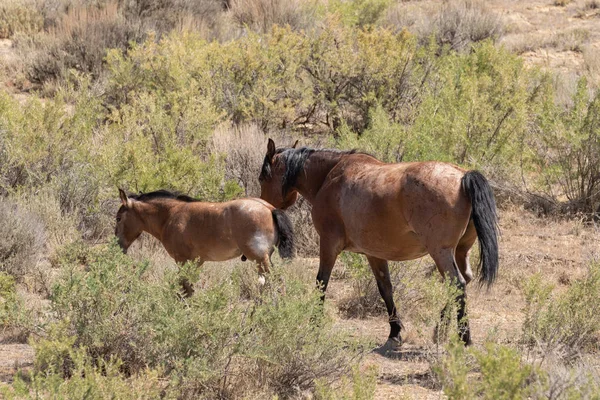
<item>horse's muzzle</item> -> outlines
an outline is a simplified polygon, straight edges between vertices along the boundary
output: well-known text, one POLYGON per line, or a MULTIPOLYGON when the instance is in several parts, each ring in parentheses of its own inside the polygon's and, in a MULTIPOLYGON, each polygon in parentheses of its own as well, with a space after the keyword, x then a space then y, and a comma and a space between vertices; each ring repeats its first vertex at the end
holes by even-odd
POLYGON ((127 254, 128 246, 125 246, 121 239, 119 239, 118 242, 118 244, 121 249, 123 253, 123 254, 127 254))

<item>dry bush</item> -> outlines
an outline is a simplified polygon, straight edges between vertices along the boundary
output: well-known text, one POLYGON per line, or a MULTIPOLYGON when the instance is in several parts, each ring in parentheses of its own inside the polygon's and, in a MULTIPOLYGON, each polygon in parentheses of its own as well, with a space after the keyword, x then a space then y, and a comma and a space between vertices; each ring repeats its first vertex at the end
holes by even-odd
POLYGON ((135 42, 141 42, 151 31, 159 38, 175 29, 200 31, 208 38, 218 37, 221 31, 225 31, 221 0, 101 0, 97 1, 87 0, 45 0, 44 9, 46 31, 32 38, 21 35, 16 41, 16 45, 26 65, 26 70, 29 80, 35 83, 42 83, 66 77, 68 69, 90 73, 96 78, 102 75, 107 50, 116 48, 126 50, 135 42))
POLYGON ((211 151, 225 156, 225 178, 237 182, 244 190, 246 196, 253 197, 260 197, 260 187, 258 179, 266 151, 267 136, 255 125, 243 125, 238 127, 219 127, 215 132, 212 137, 211 151))
POLYGON ((43 16, 39 9, 40 5, 38 0, 4 0, 0 6, 0 39, 6 38, 10 38, 17 33, 31 34, 39 31, 43 28, 44 20, 43 16))
POLYGON ((312 220, 312 205, 301 196, 293 206, 286 210, 291 220, 294 227, 295 241, 298 256, 303 257, 318 257, 319 253, 319 245, 320 241, 319 236, 314 227, 312 220))
POLYGON ((376 281, 364 256, 356 253, 344 252, 340 255, 340 260, 349 274, 352 287, 350 294, 338 302, 338 309, 345 318, 365 318, 369 316, 376 316, 383 315, 386 311, 385 305, 378 290, 376 281))
POLYGON ((585 9, 592 10, 599 9, 600 7, 600 1, 596 0, 587 0, 585 4, 585 9))
POLYGON ((486 7, 482 1, 475 0, 447 1, 441 9, 417 29, 422 41, 427 41, 432 34, 440 45, 449 45, 452 49, 459 50, 468 50, 471 44, 488 39, 497 40, 503 33, 503 22, 497 14, 486 7))
POLYGON ((571 3, 572 0, 554 0, 553 3, 556 6, 563 6, 563 7, 570 3, 571 3))
POLYGON ((22 280, 33 269, 43 256, 45 248, 46 234, 44 225, 40 221, 38 216, 26 210, 18 204, 7 199, 0 199, 0 229, 0 270, 8 273, 13 276, 18 280, 22 280))
POLYGON ((225 7, 223 0, 121 0, 122 10, 128 20, 137 20, 141 22, 144 31, 152 30, 159 34, 167 33, 174 29, 194 30, 204 32, 207 37, 216 37, 223 27, 223 11, 225 7))
POLYGON ((588 40, 590 36, 590 31, 582 28, 576 28, 568 31, 556 33, 550 40, 544 43, 543 47, 551 47, 561 51, 568 51, 583 52, 583 46, 588 40))
POLYGON ((161 279, 154 278, 149 262, 136 262, 121 252, 114 241, 110 246, 84 250, 85 258, 80 260, 82 247, 67 251, 61 262, 61 277, 54 286, 51 298, 53 313, 45 316, 48 329, 46 334, 33 344, 36 349, 35 372, 45 376, 51 372, 59 382, 74 374, 75 351, 81 351, 83 356, 95 365, 119 359, 121 379, 141 372, 149 368, 159 369, 166 398, 248 398, 272 398, 274 394, 286 399, 313 389, 317 379, 333 381, 346 374, 362 353, 360 343, 334 331, 330 319, 323 312, 319 291, 297 273, 305 273, 305 268, 273 268, 267 284, 260 291, 250 288, 247 264, 237 264, 242 271, 234 271, 232 280, 228 271, 217 263, 211 271, 221 273, 183 303, 177 295, 180 276, 203 275, 205 271, 190 263, 183 266, 180 271, 164 270, 161 279))
POLYGON ((26 61, 28 78, 35 83, 43 83, 47 81, 53 81, 66 76, 67 71, 72 68, 92 74, 97 77, 101 75, 106 51, 111 48, 126 48, 130 41, 137 41, 141 39, 139 25, 134 21, 129 20, 120 15, 117 2, 107 4, 104 8, 82 6, 73 8, 61 18, 57 25, 45 33, 31 39, 21 38, 17 41, 17 47, 26 61))
POLYGON ((579 359, 586 353, 596 351, 600 343, 600 304, 597 300, 600 296, 600 263, 592 262, 585 277, 573 281, 565 291, 560 293, 555 293, 553 286, 545 282, 540 275, 536 275, 523 285, 526 303, 524 311, 525 317, 521 342, 529 352, 542 360, 554 358, 562 361, 569 362, 579 359))
POLYGON ((289 25, 295 29, 304 29, 310 26, 314 18, 314 7, 309 7, 310 3, 302 0, 230 0, 230 13, 235 22, 241 27, 247 27, 255 31, 265 33, 269 31, 274 24, 282 26, 289 25))
POLYGON ((584 46, 583 49, 584 64, 588 78, 591 84, 595 86, 595 88, 600 88, 600 52, 597 51, 597 49, 591 46, 584 46))

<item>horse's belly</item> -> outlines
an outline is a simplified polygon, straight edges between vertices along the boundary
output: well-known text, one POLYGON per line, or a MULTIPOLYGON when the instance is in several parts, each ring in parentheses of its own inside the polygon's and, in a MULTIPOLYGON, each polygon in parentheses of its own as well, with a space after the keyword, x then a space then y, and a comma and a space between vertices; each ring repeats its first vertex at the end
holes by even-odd
POLYGON ((422 257, 428 253, 425 247, 414 232, 407 232, 401 235, 396 235, 369 237, 362 236, 354 239, 350 238, 350 243, 347 245, 346 250, 364 254, 378 258, 393 261, 403 261, 410 260, 422 257))
POLYGON ((231 248, 212 248, 206 251, 204 261, 226 261, 238 257, 242 256, 242 251, 236 246, 231 248))

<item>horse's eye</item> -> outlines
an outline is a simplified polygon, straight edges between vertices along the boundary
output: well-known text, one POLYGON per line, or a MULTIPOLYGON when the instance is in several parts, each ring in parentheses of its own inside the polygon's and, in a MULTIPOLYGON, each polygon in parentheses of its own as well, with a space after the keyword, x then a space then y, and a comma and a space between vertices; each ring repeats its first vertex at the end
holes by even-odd
POLYGON ((119 215, 117 218, 116 216, 116 221, 117 223, 121 221, 121 217, 119 215))

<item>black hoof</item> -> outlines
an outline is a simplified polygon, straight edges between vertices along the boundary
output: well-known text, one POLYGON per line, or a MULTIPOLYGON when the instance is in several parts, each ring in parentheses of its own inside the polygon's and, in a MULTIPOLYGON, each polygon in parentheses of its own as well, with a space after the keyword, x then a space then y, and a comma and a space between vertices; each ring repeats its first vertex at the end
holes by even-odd
POLYGON ((247 257, 244 255, 241 256, 241 261, 244 262, 247 260, 247 257))

